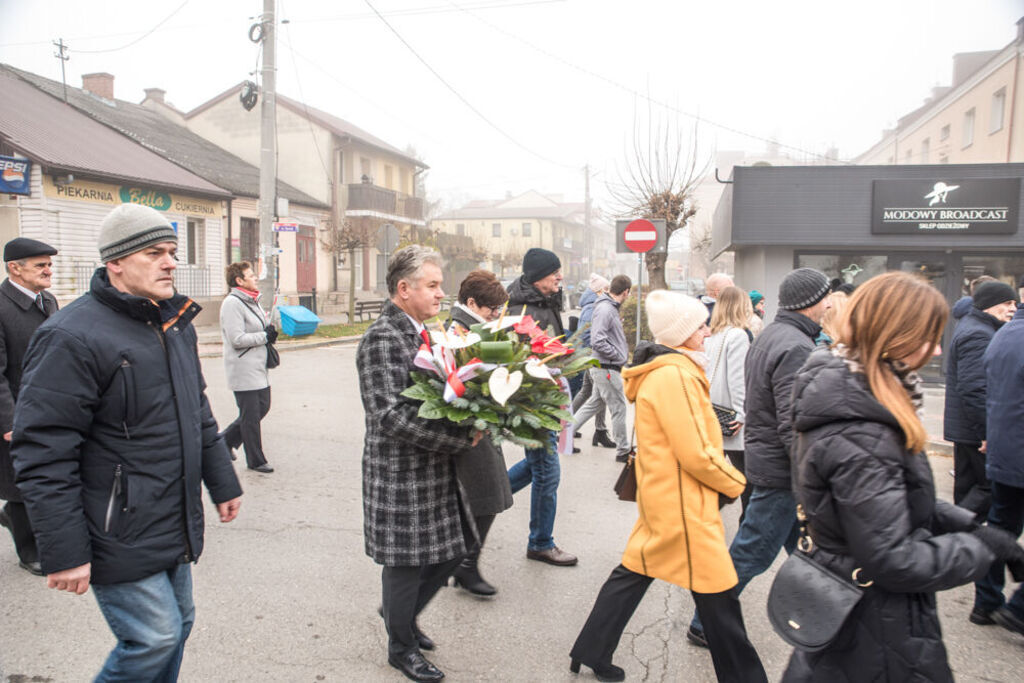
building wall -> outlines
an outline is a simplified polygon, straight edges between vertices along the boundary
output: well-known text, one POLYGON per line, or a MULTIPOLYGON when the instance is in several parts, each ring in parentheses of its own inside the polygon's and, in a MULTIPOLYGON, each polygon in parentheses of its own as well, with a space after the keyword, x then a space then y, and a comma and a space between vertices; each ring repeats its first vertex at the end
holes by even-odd
POLYGON ((512 277, 521 272, 521 261, 527 250, 535 246, 556 252, 562 262, 565 277, 576 276, 570 272, 572 262, 580 260, 577 254, 582 252, 583 226, 565 221, 518 217, 520 218, 452 219, 433 220, 430 225, 433 229, 452 234, 460 234, 459 225, 464 226, 463 234, 470 236, 473 240, 475 248, 485 251, 489 269, 502 277, 512 277), (524 224, 530 224, 530 236, 524 236, 524 224), (495 225, 500 226, 500 236, 493 235, 495 225), (505 257, 503 268, 501 256, 505 257))
POLYGON ((857 159, 858 164, 929 164, 952 163, 1024 162, 1024 53, 1018 44, 1009 48, 980 70, 978 74, 940 98, 933 108, 896 135, 891 135, 857 159), (1001 90, 1004 94, 1002 109, 1003 124, 1000 129, 993 131, 990 126, 993 109, 993 95, 1001 90), (965 144, 966 115, 973 109, 973 137, 969 144, 965 144), (923 151, 927 140, 927 156, 923 151))

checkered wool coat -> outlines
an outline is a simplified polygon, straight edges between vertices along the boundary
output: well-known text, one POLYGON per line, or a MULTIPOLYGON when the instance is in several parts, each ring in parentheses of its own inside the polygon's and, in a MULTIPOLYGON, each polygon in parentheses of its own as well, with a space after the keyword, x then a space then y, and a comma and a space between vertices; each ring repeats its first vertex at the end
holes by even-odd
POLYGON ((469 431, 444 420, 428 420, 417 417, 419 403, 398 395, 411 384, 412 361, 421 342, 412 321, 390 301, 380 318, 369 327, 358 346, 356 359, 366 423, 362 465, 365 551, 376 563, 389 566, 415 566, 438 563, 465 555, 473 542, 472 515, 462 504, 452 455, 471 446, 469 431))

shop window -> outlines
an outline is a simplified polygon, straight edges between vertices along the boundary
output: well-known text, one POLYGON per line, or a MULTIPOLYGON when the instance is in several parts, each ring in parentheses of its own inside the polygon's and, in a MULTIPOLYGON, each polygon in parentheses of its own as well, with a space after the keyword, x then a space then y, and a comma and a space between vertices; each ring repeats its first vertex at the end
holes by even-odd
POLYGON ((995 133, 1002 129, 1004 124, 1004 115, 1006 96, 1006 87, 1000 89, 993 94, 991 102, 990 123, 989 133, 995 133))
POLYGON ((459 223, 457 224, 456 225, 456 234, 460 236, 464 236, 466 233, 465 224, 459 223))
POLYGON ((888 258, 885 254, 875 255, 865 255, 835 253, 831 254, 797 254, 795 266, 814 268, 824 273, 831 279, 839 279, 845 283, 859 285, 871 278, 887 271, 888 263, 888 258))
POLYGON ((528 237, 532 236, 532 224, 529 222, 523 222, 522 225, 522 237, 528 237))
POLYGON ((970 282, 981 275, 988 275, 1008 284, 1016 291, 1019 279, 1024 273, 1024 255, 1012 256, 963 255, 962 260, 962 276, 960 286, 961 294, 967 295, 970 282))
POLYGON ((204 265, 206 261, 206 240, 205 221, 202 219, 191 219, 187 219, 186 240, 186 263, 189 265, 204 265))
POLYGON ((930 138, 925 138, 921 144, 921 158, 920 162, 923 164, 929 163, 930 147, 930 138))
POLYGON ((950 124, 946 124, 941 128, 940 133, 939 139, 943 141, 948 139, 950 136, 950 124))
POLYGON ((963 139, 962 143, 963 147, 967 147, 973 144, 974 138, 975 116, 975 108, 972 108, 965 112, 963 123, 964 128, 963 133, 963 139))
POLYGON ((502 227, 501 223, 492 223, 492 237, 501 237, 501 227, 502 227))

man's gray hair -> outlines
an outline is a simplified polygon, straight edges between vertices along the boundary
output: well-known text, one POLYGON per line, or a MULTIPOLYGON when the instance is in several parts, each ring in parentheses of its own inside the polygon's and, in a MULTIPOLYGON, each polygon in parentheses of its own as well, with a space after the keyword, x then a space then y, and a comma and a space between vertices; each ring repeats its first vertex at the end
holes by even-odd
POLYGON ((422 268, 425 263, 431 263, 443 269, 443 260, 439 253, 429 248, 418 245, 410 245, 394 253, 388 265, 386 280, 389 296, 394 296, 397 292, 397 288, 400 281, 404 280, 415 287, 422 275, 422 268))

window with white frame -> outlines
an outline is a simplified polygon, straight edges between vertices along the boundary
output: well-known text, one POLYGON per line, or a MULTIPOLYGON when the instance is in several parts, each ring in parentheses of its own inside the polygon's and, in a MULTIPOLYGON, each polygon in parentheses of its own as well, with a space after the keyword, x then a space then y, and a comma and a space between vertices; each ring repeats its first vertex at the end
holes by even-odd
POLYGON ((929 163, 930 145, 930 138, 925 138, 921 143, 921 163, 925 164, 929 163))
POLYGON ((189 218, 187 221, 186 244, 186 263, 190 265, 204 265, 206 260, 206 239, 205 220, 189 218))
POLYGON ((964 113, 963 126, 963 147, 967 147, 973 144, 974 139, 975 117, 975 108, 972 107, 964 113))
POLYGON ((529 222, 522 222, 522 237, 528 237, 532 236, 532 224, 529 222))
POLYGON ((995 133, 1002 129, 1004 125, 1004 114, 1006 99, 1006 90, 1004 86, 994 93, 991 100, 990 123, 989 133, 995 133))
POLYGON ((463 237, 466 233, 465 224, 461 223, 456 223, 456 234, 463 237))
POLYGON ((942 141, 947 140, 950 136, 950 132, 951 128, 950 124, 947 124, 942 127, 940 131, 940 135, 939 139, 942 141))
POLYGON ((501 237, 501 232, 502 223, 492 223, 492 237, 501 237))

